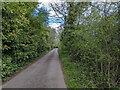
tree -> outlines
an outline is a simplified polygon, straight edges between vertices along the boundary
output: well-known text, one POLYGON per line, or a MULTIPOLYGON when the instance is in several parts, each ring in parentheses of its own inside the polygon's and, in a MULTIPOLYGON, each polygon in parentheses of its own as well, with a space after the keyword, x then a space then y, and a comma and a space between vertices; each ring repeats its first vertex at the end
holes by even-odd
POLYGON ((71 58, 70 62, 75 63, 82 63, 82 67, 80 68, 86 68, 85 71, 86 72, 87 72, 86 76, 88 79, 89 80, 93 81, 96 87, 115 87, 119 86, 118 72, 119 60, 120 56, 119 49, 120 51, 119 42, 119 31, 118 26, 119 28, 118 21, 118 16, 116 16, 118 12, 118 6, 117 8, 118 3, 84 3, 80 2, 80 3, 75 2, 72 2, 68 3, 68 14, 66 20, 65 27, 61 35, 61 47, 62 53, 67 54, 71 58))
POLYGON ((3 62, 2 73, 2 80, 4 81, 13 74, 19 69, 20 69, 25 65, 32 61, 43 53, 48 50, 50 50, 50 46, 48 30, 45 23, 47 23, 48 15, 47 11, 41 8, 39 10, 37 7, 38 2, 4 2, 2 5, 2 58, 3 62), (38 11, 37 16, 34 16, 34 14, 36 10, 38 11))

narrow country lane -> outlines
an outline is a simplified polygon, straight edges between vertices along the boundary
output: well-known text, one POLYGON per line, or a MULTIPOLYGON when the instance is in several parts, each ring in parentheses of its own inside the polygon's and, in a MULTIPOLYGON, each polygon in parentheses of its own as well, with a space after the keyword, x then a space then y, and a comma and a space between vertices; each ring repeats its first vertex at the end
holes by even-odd
POLYGON ((56 49, 54 49, 44 56, 39 60, 30 66, 26 69, 24 70, 12 79, 3 85, 2 88, 66 88, 66 86, 64 81, 64 77, 61 67, 59 60, 58 51, 57 47, 56 49))

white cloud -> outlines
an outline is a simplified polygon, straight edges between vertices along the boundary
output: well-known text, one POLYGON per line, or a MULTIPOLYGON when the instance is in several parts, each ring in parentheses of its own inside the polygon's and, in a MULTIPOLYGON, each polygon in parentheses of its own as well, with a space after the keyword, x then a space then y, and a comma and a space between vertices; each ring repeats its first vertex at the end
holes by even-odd
POLYGON ((66 0, 64 0, 38 0, 38 2, 62 2, 66 0))
MULTIPOLYGON (((38 8, 42 8, 40 7, 45 6, 47 10, 51 9, 50 5, 49 7, 49 2, 43 2, 42 0, 42 3, 40 2, 42 4, 39 4, 38 8)), ((43 0, 45 1, 47 0, 43 0)), ((39 1, 40 1, 40 0, 39 0, 39 1)))
POLYGON ((55 12, 52 10, 51 9, 49 16, 56 16, 55 12))
MULTIPOLYGON (((61 0, 39 0, 39 2, 43 2, 37 7, 39 8, 43 6, 45 6, 47 10, 51 10, 50 9, 52 10, 48 13, 50 13, 49 16, 50 17, 57 17, 57 15, 56 16, 55 11, 51 8, 49 4, 52 2, 61 2, 61 0)), ((57 30, 58 30, 57 26, 58 27, 62 24, 58 23, 48 22, 53 24, 47 26, 53 28, 57 30)), ((58 15, 61 16, 59 13, 58 15)))
POLYGON ((51 25, 48 26, 55 29, 57 29, 58 26, 59 28, 60 24, 61 23, 54 23, 51 25))
POLYGON ((49 10, 51 9, 49 16, 51 17, 54 16, 52 17, 57 17, 54 11, 50 6, 49 3, 51 2, 46 2, 50 0, 38 0, 43 2, 37 7, 39 8, 43 6, 45 6, 46 9, 49 10))
POLYGON ((46 2, 50 0, 38 0, 43 2, 37 7, 39 8, 43 6, 45 6, 46 9, 49 10, 51 9, 49 16, 56 16, 55 11, 54 13, 54 9, 53 11, 49 4, 51 2, 46 2))

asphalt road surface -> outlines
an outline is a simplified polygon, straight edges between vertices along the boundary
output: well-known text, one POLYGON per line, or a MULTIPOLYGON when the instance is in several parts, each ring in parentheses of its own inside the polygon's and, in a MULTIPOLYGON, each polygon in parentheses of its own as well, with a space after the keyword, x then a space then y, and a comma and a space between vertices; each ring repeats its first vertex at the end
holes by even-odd
POLYGON ((64 77, 61 67, 58 54, 58 49, 56 49, 58 48, 54 49, 47 54, 45 55, 40 59, 36 62, 31 65, 27 68, 21 72, 16 76, 9 81, 7 83, 3 84, 2 88, 66 88, 65 81, 64 82, 64 77))

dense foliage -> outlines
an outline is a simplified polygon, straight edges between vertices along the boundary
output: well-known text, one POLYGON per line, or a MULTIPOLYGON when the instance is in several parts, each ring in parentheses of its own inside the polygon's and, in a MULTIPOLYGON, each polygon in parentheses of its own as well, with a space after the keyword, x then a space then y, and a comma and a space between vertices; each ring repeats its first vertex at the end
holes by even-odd
POLYGON ((67 77, 68 88, 69 87, 74 88, 78 87, 79 88, 94 87, 92 88, 99 87, 119 87, 120 85, 120 71, 119 73, 120 65, 120 33, 119 24, 118 3, 96 3, 97 7, 93 7, 94 4, 80 2, 82 3, 78 3, 70 2, 72 3, 67 3, 68 5, 68 9, 67 7, 68 12, 68 16, 65 23, 64 29, 61 35, 61 47, 60 45, 61 50, 60 55, 61 53, 64 60, 63 61, 64 67, 67 77), (70 57, 67 60, 66 57, 70 57))
POLYGON ((47 11, 43 8, 37 8, 38 3, 36 2, 4 2, 6 3, 2 3, 2 75, 1 73, 3 81, 7 80, 8 76, 9 77, 20 69, 24 67, 23 66, 34 60, 34 59, 38 57, 43 53, 51 49, 50 47, 51 43, 50 45, 49 29, 46 27, 48 19, 48 15, 47 11))

